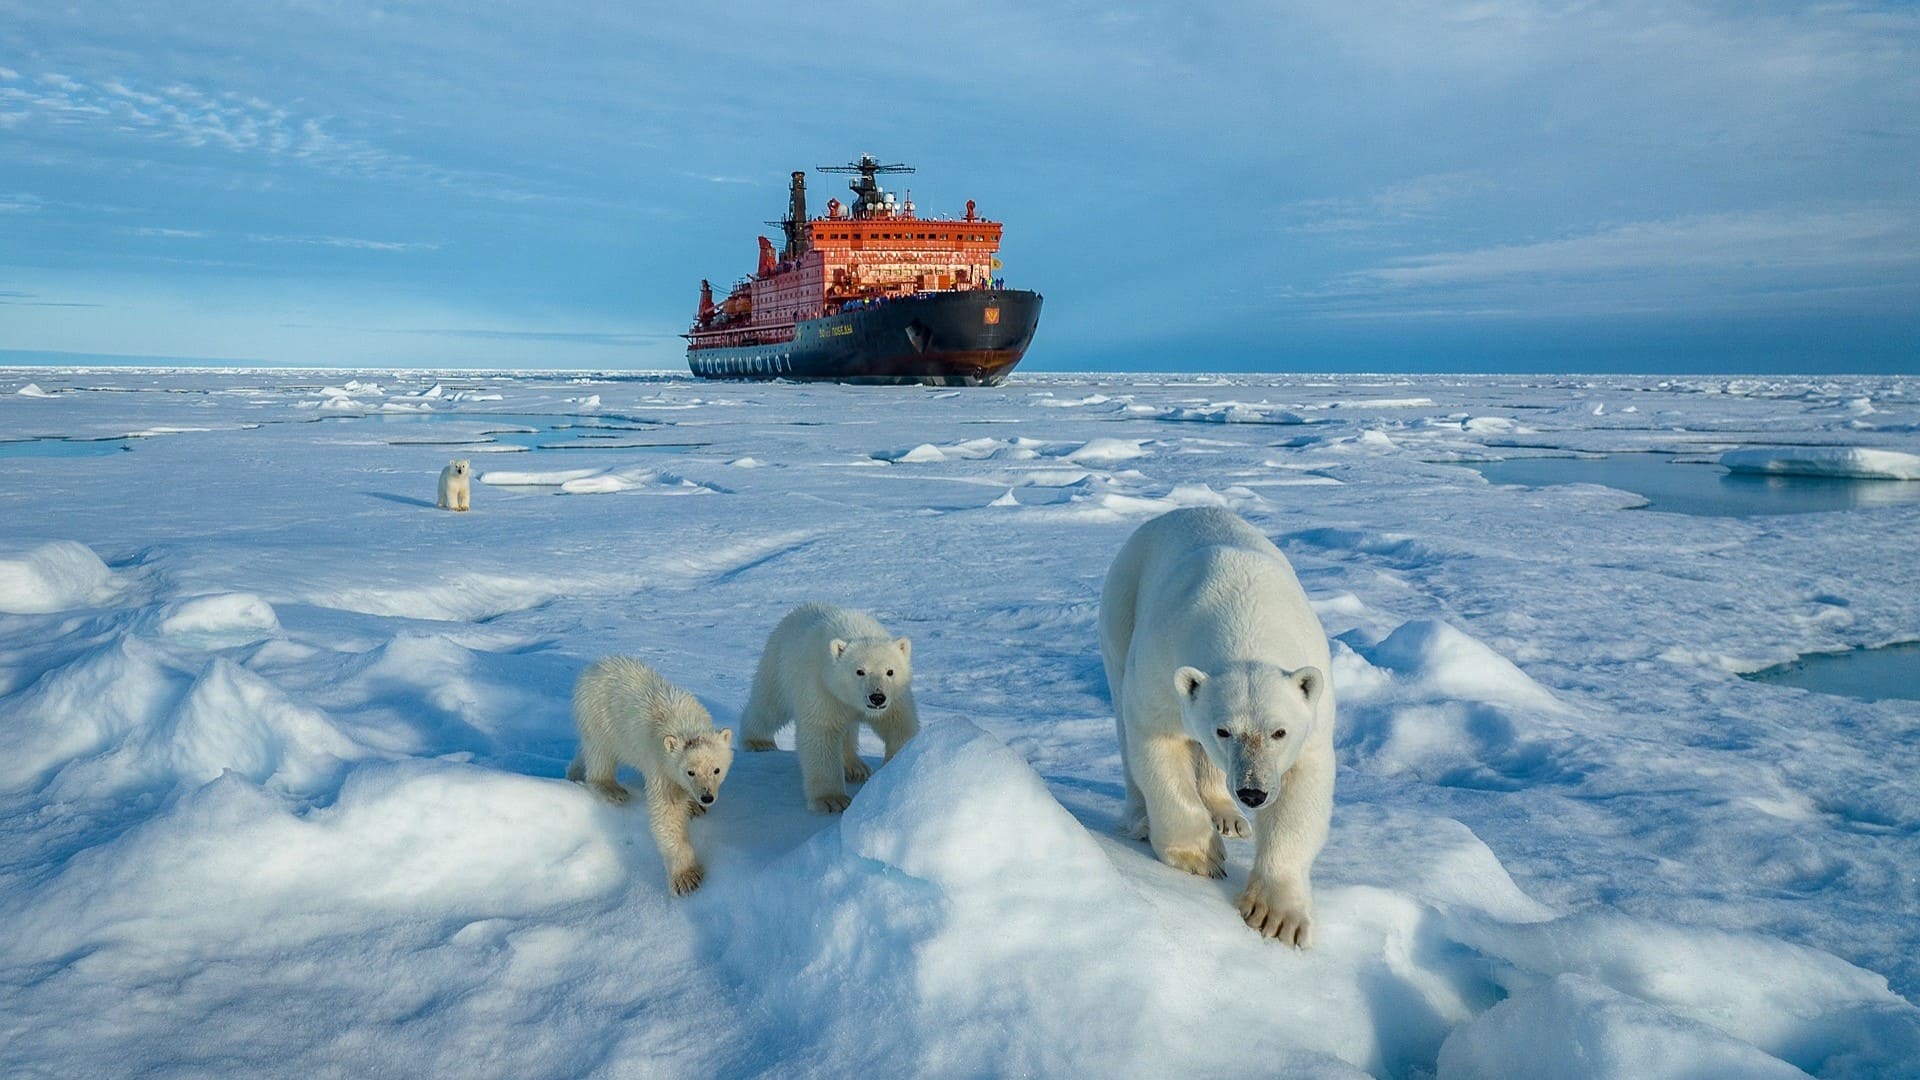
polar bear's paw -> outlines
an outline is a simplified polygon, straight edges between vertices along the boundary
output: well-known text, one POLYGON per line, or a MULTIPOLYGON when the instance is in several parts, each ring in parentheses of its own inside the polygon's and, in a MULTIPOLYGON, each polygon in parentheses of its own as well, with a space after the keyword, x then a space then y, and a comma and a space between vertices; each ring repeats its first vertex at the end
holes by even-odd
POLYGON ((625 805, 631 797, 629 790, 614 781, 590 782, 589 786, 599 795, 607 801, 616 805, 625 805))
POLYGON ((1236 902, 1236 906, 1248 926, 1258 931, 1264 936, 1301 949, 1310 948, 1312 942, 1310 897, 1305 889, 1291 882, 1256 879, 1251 880, 1236 902))
POLYGON ((1211 806, 1208 810, 1215 829, 1222 837, 1235 838, 1248 838, 1251 834, 1249 823, 1235 810, 1227 806, 1211 806))
POLYGON ((1137 840, 1148 840, 1151 834, 1149 816, 1143 811, 1130 820, 1123 820, 1120 831, 1131 838, 1137 840))
POLYGON ((1217 836, 1211 836, 1204 849, 1188 847, 1170 847, 1161 853, 1162 860, 1169 865, 1194 875, 1218 879, 1225 877, 1225 846, 1217 836))
POLYGON ((684 896, 698 889, 704 878, 704 869, 698 862, 672 873, 670 880, 670 888, 674 896, 684 896))
POLYGON ((844 774, 847 782, 863 782, 871 776, 871 768, 863 761, 856 758, 845 763, 844 774))
POLYGON ((743 743, 746 750, 756 752, 771 751, 776 749, 776 743, 771 739, 748 738, 743 743))
POLYGON ((841 793, 813 797, 808 800, 808 808, 812 811, 818 813, 841 813, 850 805, 851 799, 848 795, 841 793))

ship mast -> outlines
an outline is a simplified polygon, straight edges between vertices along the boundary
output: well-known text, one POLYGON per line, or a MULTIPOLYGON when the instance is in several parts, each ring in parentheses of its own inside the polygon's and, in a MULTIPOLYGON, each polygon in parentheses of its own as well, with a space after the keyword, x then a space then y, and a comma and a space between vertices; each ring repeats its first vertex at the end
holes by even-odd
POLYGON ((783 232, 784 242, 780 252, 780 260, 786 261, 798 259, 808 251, 808 245, 806 225, 807 217, 804 171, 795 170, 790 175, 790 196, 788 214, 782 219, 764 224, 781 226, 783 232))
POLYGON ((875 178, 877 174, 913 173, 915 169, 902 163, 882 164, 870 154, 863 153, 858 161, 841 166, 817 166, 816 170, 825 173, 859 174, 857 179, 850 182, 849 187, 856 197, 850 215, 856 220, 889 215, 893 212, 892 198, 879 185, 875 178))

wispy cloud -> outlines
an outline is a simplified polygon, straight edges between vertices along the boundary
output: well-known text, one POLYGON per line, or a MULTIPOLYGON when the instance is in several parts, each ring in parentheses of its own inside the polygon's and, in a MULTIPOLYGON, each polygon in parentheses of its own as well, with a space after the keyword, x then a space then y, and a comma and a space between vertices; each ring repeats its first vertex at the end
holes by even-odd
POLYGON ((1862 269, 1920 263, 1920 223, 1910 211, 1877 207, 1824 211, 1777 211, 1704 215, 1626 224, 1559 240, 1399 258, 1350 276, 1353 281, 1402 288, 1484 282, 1520 277, 1570 278, 1677 271, 1735 271, 1746 273, 1834 268, 1862 269))
POLYGON ((675 340, 678 334, 658 332, 618 331, 504 330, 471 328, 422 328, 418 329, 384 329, 374 331, 380 333, 438 336, 486 341, 578 344, 600 346, 631 347, 657 344, 675 340))
POLYGON ((249 234, 247 240, 257 243, 305 245, 382 252, 406 252, 438 250, 442 245, 437 242, 389 241, 337 236, 298 236, 263 234, 249 234))
POLYGON ((538 197, 498 178, 449 169, 336 130, 326 115, 302 115, 291 108, 238 92, 212 92, 178 81, 148 87, 132 79, 113 77, 89 81, 55 71, 0 82, 0 126, 29 130, 40 125, 52 132, 80 132, 107 137, 135 138, 188 149, 219 151, 271 164, 305 166, 334 176, 441 186, 488 198, 520 202, 538 197))
POLYGON ((0 290, 0 305, 10 305, 28 307, 69 308, 97 308, 103 306, 97 303, 87 302, 49 300, 36 293, 13 290, 0 290))
POLYGON ((201 239, 209 237, 210 233, 204 230, 158 227, 138 227, 130 230, 133 234, 144 237, 178 239, 201 239))
POLYGON ((1300 200, 1279 209, 1283 229, 1300 233, 1347 233, 1398 227, 1435 217, 1448 205, 1484 187, 1486 182, 1464 171, 1419 176, 1360 195, 1300 200))
POLYGON ((0 214, 17 213, 35 213, 42 209, 44 203, 39 197, 24 193, 13 193, 11 194, 0 194, 0 214))

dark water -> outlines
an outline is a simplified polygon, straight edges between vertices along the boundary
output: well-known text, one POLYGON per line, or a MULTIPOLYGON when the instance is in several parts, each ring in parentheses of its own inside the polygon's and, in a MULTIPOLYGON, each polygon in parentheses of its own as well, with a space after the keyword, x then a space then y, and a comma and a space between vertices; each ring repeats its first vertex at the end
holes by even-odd
POLYGON ((86 440, 45 438, 24 440, 0 441, 0 457, 82 457, 103 456, 130 449, 129 440, 121 438, 86 440))
POLYGON ((1668 454, 1632 453, 1596 458, 1517 458, 1474 465, 1493 483, 1529 486, 1587 483, 1633 492, 1649 500, 1646 509, 1691 515, 1737 517, 1847 510, 1920 503, 1920 482, 1734 474, 1715 464, 1675 462, 1668 454))
POLYGON ((1874 649, 1857 649, 1838 653, 1810 654, 1791 662, 1742 676, 1758 682, 1790 686, 1811 691, 1870 700, 1900 699, 1920 701, 1920 641, 1899 643, 1874 649))

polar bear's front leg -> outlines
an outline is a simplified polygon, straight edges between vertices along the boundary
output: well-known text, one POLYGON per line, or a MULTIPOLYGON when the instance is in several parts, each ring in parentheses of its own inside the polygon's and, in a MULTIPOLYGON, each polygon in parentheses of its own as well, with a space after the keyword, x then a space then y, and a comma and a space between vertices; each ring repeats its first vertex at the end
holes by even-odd
POLYGON ((704 870, 692 848, 688 827, 690 810, 685 791, 676 784, 648 780, 647 789, 650 821, 655 840, 665 865, 670 889, 674 896, 683 896, 698 888, 704 877, 704 870))
POLYGON ((1133 739, 1127 755, 1147 806, 1151 844, 1157 856, 1167 864, 1201 877, 1224 878, 1225 849, 1206 808, 1200 799, 1189 740, 1183 734, 1161 735, 1133 739))
POLYGON ((802 715, 796 722, 796 745, 805 797, 809 809, 821 813, 836 813, 844 810, 851 802, 846 790, 843 770, 844 736, 842 723, 827 717, 802 715))
POLYGON ((1215 829, 1224 837, 1246 838, 1252 834, 1245 818, 1240 814, 1227 790, 1224 772, 1216 765, 1196 741, 1191 743, 1200 797, 1207 808, 1215 829))
POLYGON ((757 670, 747 703, 742 713, 741 734, 744 747, 750 751, 770 751, 776 749, 775 736, 788 720, 775 658, 764 656, 757 670))
POLYGON ((871 776, 871 770, 859 756, 858 746, 860 726, 857 722, 846 725, 843 737, 843 769, 844 777, 847 782, 863 782, 871 776))
POLYGON ((909 687, 902 687, 896 692, 893 707, 871 724, 876 733, 881 737, 884 747, 883 763, 890 762, 900 749, 918 733, 917 709, 909 687))
POLYGON ((1287 775, 1278 798, 1256 813, 1254 832, 1257 850, 1248 884, 1235 903, 1247 924, 1263 935, 1303 949, 1311 947, 1312 929, 1311 864, 1325 843, 1331 816, 1332 794, 1332 757, 1330 747, 1321 756, 1311 746, 1287 775))

